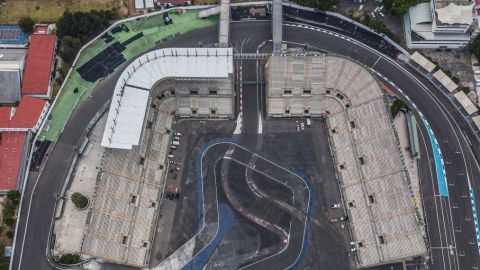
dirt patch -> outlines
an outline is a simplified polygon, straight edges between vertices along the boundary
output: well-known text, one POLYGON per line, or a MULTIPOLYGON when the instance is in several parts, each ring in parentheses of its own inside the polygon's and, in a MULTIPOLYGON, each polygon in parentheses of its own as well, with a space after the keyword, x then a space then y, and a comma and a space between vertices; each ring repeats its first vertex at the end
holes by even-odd
POLYGON ((94 9, 100 10, 101 9, 105 9, 120 8, 123 0, 7 0, 5 5, 0 7, 0 24, 17 24, 20 17, 29 16, 37 22, 55 22, 58 18, 62 16, 63 12, 67 9, 71 11, 88 11, 94 9))

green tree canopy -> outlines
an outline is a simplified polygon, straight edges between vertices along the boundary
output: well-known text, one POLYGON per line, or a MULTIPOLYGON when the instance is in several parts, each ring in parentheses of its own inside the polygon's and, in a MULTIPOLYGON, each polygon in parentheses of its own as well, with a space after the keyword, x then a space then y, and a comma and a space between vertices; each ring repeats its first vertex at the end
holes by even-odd
POLYGON ((82 42, 84 42, 89 38, 94 35, 98 33, 109 25, 109 21, 118 18, 118 12, 115 10, 92 10, 89 12, 73 12, 73 13, 68 10, 66 10, 61 18, 57 21, 57 36, 62 39, 67 36, 78 39, 82 42))
POLYGON ((397 14, 401 16, 407 13, 410 7, 422 2, 423 1, 417 0, 383 0, 383 4, 387 10, 391 10, 395 12, 397 14))
POLYGON ((31 34, 33 31, 35 23, 30 17, 23 17, 19 19, 18 24, 24 33, 25 32, 31 34))
POLYGON ((478 58, 480 55, 480 35, 478 35, 472 40, 471 40, 468 47, 470 51, 470 52, 474 53, 478 58))
POLYGON ((297 0, 298 4, 311 7, 316 8, 320 10, 328 10, 330 9, 337 4, 338 0, 297 0))
POLYGON ((80 209, 84 209, 88 204, 88 198, 82 194, 78 192, 76 192, 71 195, 71 199, 74 204, 76 208, 80 209))

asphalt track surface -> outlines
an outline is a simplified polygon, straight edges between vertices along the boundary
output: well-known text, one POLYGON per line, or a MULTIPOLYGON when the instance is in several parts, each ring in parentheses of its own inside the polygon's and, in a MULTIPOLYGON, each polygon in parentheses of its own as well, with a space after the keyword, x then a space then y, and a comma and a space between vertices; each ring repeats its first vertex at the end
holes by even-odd
MULTIPOLYGON (((470 269, 480 261, 478 247, 471 243, 474 239, 474 231, 471 206, 468 196, 467 176, 469 177, 474 190, 478 192, 480 177, 478 165, 468 142, 467 136, 474 142, 462 118, 444 97, 426 80, 407 67, 411 74, 407 74, 397 65, 383 56, 359 43, 352 43, 340 37, 314 30, 291 26, 284 26, 284 41, 290 41, 312 45, 331 53, 335 53, 347 56, 377 71, 392 81, 409 96, 427 118, 439 142, 446 165, 447 180, 449 184, 450 197, 444 200, 437 195, 437 183, 425 184, 424 197, 429 227, 429 238, 432 248, 433 269, 470 269), (437 213, 432 216, 429 211, 437 213)), ((62 184, 74 155, 73 146, 81 140, 86 125, 96 112, 111 95, 115 83, 122 69, 120 69, 100 83, 92 95, 72 116, 48 158, 46 165, 39 178, 31 202, 30 197, 36 181, 31 179, 27 182, 22 208, 12 269, 52 269, 45 256, 49 228, 54 209, 54 194, 60 192, 62 184), (27 232, 24 245, 22 245, 27 217, 29 212, 27 232), (20 254, 22 258, 21 268, 19 268, 20 254)), ((245 37, 249 39, 244 52, 253 52, 260 43, 272 38, 269 30, 270 22, 244 22, 231 24, 232 43, 245 37)), ((200 39, 204 44, 212 43, 216 38, 216 28, 201 29, 163 43, 158 47, 195 46, 200 39)), ((421 174, 431 179, 432 172, 426 166, 421 169, 421 174)), ((255 135, 247 131, 250 135, 245 139, 247 143, 256 144, 255 135)), ((432 166, 431 152, 426 162, 432 166)), ((252 101, 248 107, 259 105, 252 101)), ((427 137, 422 127, 423 139, 427 137)), ((420 140, 427 146, 426 141, 420 140)))

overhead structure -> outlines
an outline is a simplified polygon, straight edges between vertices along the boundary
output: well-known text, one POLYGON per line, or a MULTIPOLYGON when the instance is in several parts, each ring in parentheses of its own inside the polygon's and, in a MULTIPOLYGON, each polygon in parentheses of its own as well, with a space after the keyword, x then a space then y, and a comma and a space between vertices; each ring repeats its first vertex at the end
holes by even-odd
POLYGON ((223 0, 221 1, 220 10, 220 16, 219 37, 219 47, 229 47, 229 35, 230 13, 230 0, 223 0))
POLYGON ((273 50, 273 54, 277 54, 281 53, 282 38, 283 24, 283 19, 282 0, 273 0, 272 5, 273 5, 272 10, 272 30, 273 50))
POLYGON ((433 77, 441 83, 449 92, 453 92, 454 90, 458 88, 458 85, 447 75, 440 69, 434 73, 433 76, 433 77))
POLYGON ((415 51, 411 56, 410 59, 419 65, 428 72, 430 73, 431 72, 435 69, 436 66, 431 61, 421 54, 419 52, 415 51))
POLYGON ((470 115, 474 113, 478 112, 478 110, 476 106, 474 104, 463 91, 461 91, 453 95, 462 106, 465 111, 470 115))
MULTIPOLYGON (((130 149, 139 143, 142 131, 146 109, 149 103, 151 89, 161 80, 174 78, 178 80, 223 81, 225 92, 221 93, 213 86, 206 89, 204 94, 200 88, 192 88, 186 89, 188 93, 176 99, 182 99, 176 104, 187 104, 184 106, 194 106, 188 109, 189 114, 196 116, 201 108, 189 104, 213 104, 220 109, 213 111, 216 117, 230 117, 233 113, 233 93, 229 85, 233 72, 233 50, 229 48, 172 48, 170 49, 160 49, 145 54, 135 60, 123 71, 116 84, 102 141, 102 146, 111 148, 130 149), (227 105, 216 105, 220 103, 227 105)), ((217 81, 212 85, 218 85, 217 81)), ((172 88, 173 94, 176 89, 172 88)))

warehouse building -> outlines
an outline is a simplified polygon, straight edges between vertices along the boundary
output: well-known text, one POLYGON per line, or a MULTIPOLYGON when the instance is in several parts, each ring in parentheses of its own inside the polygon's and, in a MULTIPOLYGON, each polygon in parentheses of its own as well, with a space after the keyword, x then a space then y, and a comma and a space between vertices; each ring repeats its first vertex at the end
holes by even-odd
POLYGON ((311 117, 322 116, 326 117, 331 150, 334 157, 340 185, 350 222, 351 233, 357 249, 356 254, 358 266, 362 268, 402 261, 427 254, 424 231, 418 217, 418 212, 414 204, 410 180, 401 155, 396 135, 381 87, 376 79, 368 70, 356 63, 344 58, 326 55, 314 56, 273 56, 268 60, 267 83, 267 116, 272 117, 311 117))
POLYGON ((27 51, 26 49, 18 48, 5 48, 0 50, 0 104, 13 104, 21 100, 21 86, 23 73, 27 51))

